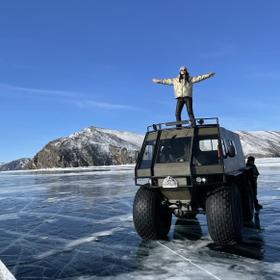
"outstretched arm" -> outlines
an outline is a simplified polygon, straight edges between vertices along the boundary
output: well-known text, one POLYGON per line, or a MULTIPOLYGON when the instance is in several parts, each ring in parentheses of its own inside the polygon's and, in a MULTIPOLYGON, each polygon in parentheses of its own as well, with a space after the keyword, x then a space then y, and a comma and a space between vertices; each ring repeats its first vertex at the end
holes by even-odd
POLYGON ((196 83, 211 77, 215 75, 215 73, 213 72, 209 72, 209 73, 201 75, 195 76, 190 79, 192 79, 192 83, 196 83))
POLYGON ((173 85, 173 79, 152 79, 152 82, 159 84, 172 85, 173 85))

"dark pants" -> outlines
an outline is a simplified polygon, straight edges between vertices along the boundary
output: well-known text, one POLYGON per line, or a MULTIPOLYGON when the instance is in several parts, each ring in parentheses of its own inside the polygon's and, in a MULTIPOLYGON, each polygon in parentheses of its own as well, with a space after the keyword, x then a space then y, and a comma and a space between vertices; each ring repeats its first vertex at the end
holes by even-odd
POLYGON ((193 97, 179 97, 178 99, 177 97, 176 115, 176 121, 181 121, 181 114, 184 104, 186 104, 186 108, 188 113, 191 124, 195 124, 195 119, 193 111, 192 98, 193 97))
POLYGON ((254 182, 252 187, 253 189, 254 200, 254 204, 255 210, 257 210, 259 205, 257 197, 257 179, 254 178, 254 182))

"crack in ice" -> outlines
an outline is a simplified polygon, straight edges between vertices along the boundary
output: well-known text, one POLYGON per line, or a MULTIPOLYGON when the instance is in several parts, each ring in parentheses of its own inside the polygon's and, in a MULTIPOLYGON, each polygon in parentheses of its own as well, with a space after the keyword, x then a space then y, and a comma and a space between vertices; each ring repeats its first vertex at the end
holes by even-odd
POLYGON ((203 271, 212 277, 218 280, 222 280, 222 279, 218 277, 209 271, 202 267, 196 264, 191 260, 181 255, 167 246, 158 241, 157 243, 161 246, 167 249, 184 260, 188 262, 199 269, 203 271))
POLYGON ((53 249, 42 253, 34 257, 37 259, 41 259, 63 252, 71 250, 76 247, 90 242, 97 241, 102 237, 106 237, 111 235, 116 232, 121 231, 124 229, 122 228, 118 228, 120 227, 105 231, 95 233, 90 236, 81 238, 74 240, 71 241, 62 248, 59 250, 57 250, 53 249))

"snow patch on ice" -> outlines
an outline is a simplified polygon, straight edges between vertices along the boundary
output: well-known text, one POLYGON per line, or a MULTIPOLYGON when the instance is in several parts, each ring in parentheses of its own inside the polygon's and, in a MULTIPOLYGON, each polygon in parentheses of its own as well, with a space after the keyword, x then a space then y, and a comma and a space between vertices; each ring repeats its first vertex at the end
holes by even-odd
POLYGON ((16 279, 4 264, 0 259, 0 280, 16 280, 16 279))
POLYGON ((31 176, 34 172, 34 174, 38 173, 38 175, 55 175, 59 176, 64 175, 64 176, 71 175, 81 175, 85 174, 86 175, 99 172, 99 174, 106 172, 122 172, 122 171, 126 172, 135 168, 135 164, 126 164, 124 165, 108 165, 96 166, 78 167, 56 168, 46 168, 40 169, 24 170, 2 171, 1 170, 0 177, 4 175, 20 175, 27 174, 27 175, 31 173, 31 176), (74 171, 70 173, 71 172, 63 173, 66 171, 74 171), (84 171, 88 171, 88 173, 86 172, 84 171))
POLYGON ((9 220, 18 219, 18 214, 14 213, 9 213, 11 214, 1 214, 0 217, 0 221, 4 221, 9 220))

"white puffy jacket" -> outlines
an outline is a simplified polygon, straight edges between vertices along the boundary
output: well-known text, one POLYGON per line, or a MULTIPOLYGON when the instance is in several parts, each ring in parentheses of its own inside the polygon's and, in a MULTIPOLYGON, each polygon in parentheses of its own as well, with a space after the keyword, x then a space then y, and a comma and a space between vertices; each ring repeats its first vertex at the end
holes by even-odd
POLYGON ((209 73, 192 77, 190 76, 189 78, 189 82, 188 82, 184 80, 179 81, 179 76, 175 78, 164 79, 160 79, 158 82, 158 83, 168 85, 173 85, 175 98, 182 97, 192 97, 192 88, 193 84, 201 81, 208 78, 213 76, 215 74, 211 72, 209 73))

